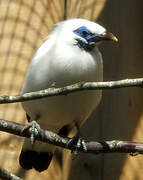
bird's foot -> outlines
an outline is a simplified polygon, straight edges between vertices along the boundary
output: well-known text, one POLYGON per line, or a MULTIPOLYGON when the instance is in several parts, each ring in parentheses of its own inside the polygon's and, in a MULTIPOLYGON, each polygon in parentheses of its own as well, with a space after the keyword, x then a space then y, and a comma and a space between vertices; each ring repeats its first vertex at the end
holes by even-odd
POLYGON ((37 121, 34 120, 30 122, 26 125, 25 126, 22 130, 22 132, 29 130, 30 130, 31 134, 30 139, 30 141, 33 147, 35 140, 35 136, 38 135, 39 131, 40 133, 40 126, 37 122, 37 121))
POLYGON ((68 145, 72 147, 74 150, 72 150, 72 152, 74 156, 73 158, 75 158, 78 154, 78 152, 82 151, 86 152, 87 150, 86 143, 85 145, 85 141, 81 136, 80 138, 79 134, 78 134, 72 138, 69 142, 68 145))
POLYGON ((86 146, 85 141, 81 136, 80 127, 78 121, 73 122, 75 123, 75 126, 77 130, 77 134, 70 140, 68 145, 72 147, 73 147, 74 150, 72 150, 73 156, 74 154, 73 158, 77 156, 78 154, 78 152, 82 151, 86 152, 87 151, 87 147, 86 146))

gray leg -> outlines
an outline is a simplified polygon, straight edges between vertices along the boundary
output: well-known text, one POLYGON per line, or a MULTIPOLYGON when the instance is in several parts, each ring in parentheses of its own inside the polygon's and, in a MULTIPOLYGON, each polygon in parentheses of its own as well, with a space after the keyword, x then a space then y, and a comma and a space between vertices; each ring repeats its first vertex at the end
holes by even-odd
POLYGON ((80 151, 80 149, 84 150, 85 152, 87 149, 85 144, 85 140, 81 137, 80 128, 80 127, 77 121, 75 121, 75 126, 77 129, 77 134, 71 139, 69 143, 71 146, 75 146, 75 149, 71 152, 76 156, 77 156, 79 151, 80 151))
POLYGON ((31 133, 30 140, 33 147, 35 141, 35 137, 40 131, 40 126, 37 122, 40 117, 41 116, 37 116, 36 115, 35 120, 32 120, 30 119, 28 124, 22 129, 22 132, 28 130, 30 130, 31 133))

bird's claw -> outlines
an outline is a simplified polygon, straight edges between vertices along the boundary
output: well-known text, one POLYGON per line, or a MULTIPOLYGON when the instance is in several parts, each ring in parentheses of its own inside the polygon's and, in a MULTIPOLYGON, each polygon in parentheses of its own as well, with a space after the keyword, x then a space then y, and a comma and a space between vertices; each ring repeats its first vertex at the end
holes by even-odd
POLYGON ((40 133, 40 125, 34 120, 32 121, 25 126, 22 130, 22 132, 27 131, 25 130, 30 130, 31 134, 30 139, 30 141, 33 147, 35 140, 35 136, 38 135, 39 131, 40 133))
POLYGON ((34 145, 35 140, 35 136, 38 135, 39 131, 40 133, 40 125, 35 121, 30 122, 33 123, 31 125, 30 132, 31 130, 31 135, 30 140, 32 145, 34 145))
POLYGON ((87 146, 86 148, 85 140, 77 135, 78 136, 75 136, 69 141, 68 145, 76 148, 73 150, 72 151, 72 152, 75 158, 77 156, 79 151, 81 150, 85 152, 87 151, 87 146))

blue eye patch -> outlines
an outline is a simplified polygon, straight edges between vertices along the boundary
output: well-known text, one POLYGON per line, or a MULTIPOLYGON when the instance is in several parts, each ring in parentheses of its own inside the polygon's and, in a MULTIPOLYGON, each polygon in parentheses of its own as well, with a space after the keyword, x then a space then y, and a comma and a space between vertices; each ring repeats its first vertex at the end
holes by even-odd
POLYGON ((93 36, 93 33, 90 32, 92 31, 90 31, 84 26, 81 27, 73 31, 77 34, 77 35, 87 40, 92 37, 90 36, 93 36))
POLYGON ((86 42, 81 39, 77 37, 76 39, 78 47, 81 47, 79 48, 83 49, 87 51, 90 51, 94 48, 96 43, 103 40, 104 38, 103 36, 95 33, 92 33, 87 27, 83 26, 73 31, 74 33, 80 37, 85 39, 86 41, 86 42))
POLYGON ((84 26, 83 26, 79 28, 75 30, 74 29, 74 33, 81 37, 85 39, 88 43, 97 42, 101 40, 101 36, 97 35, 99 34, 93 33, 88 29, 84 26))

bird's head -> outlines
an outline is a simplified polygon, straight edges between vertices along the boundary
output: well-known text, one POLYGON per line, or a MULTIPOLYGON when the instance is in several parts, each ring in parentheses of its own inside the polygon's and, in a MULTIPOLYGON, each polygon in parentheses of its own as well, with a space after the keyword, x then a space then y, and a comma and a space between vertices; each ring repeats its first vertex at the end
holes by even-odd
POLYGON ((65 21, 64 21, 57 24, 57 28, 59 31, 59 35, 62 41, 67 44, 72 45, 78 46, 78 47, 87 51, 91 51, 95 46, 99 44, 99 42, 110 40, 113 41, 118 41, 116 37, 111 33, 107 32, 107 30, 102 26, 98 24, 88 20, 82 19, 70 19, 65 21))

